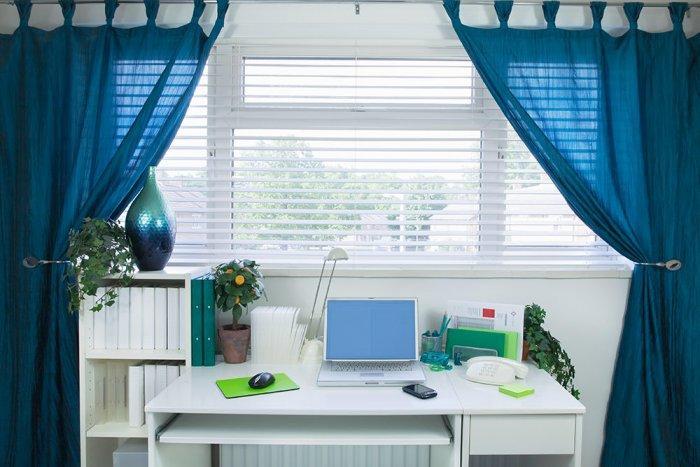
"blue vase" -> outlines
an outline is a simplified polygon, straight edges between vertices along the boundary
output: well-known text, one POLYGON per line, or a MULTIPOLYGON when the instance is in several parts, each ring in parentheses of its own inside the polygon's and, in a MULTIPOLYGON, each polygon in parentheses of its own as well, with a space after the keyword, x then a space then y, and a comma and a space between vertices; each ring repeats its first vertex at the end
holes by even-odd
POLYGON ((156 178, 156 167, 150 167, 145 186, 132 203, 127 213, 126 220, 126 232, 131 242, 137 266, 142 271, 158 271, 163 269, 171 256, 174 247, 176 234, 176 220, 173 212, 159 188, 156 178))

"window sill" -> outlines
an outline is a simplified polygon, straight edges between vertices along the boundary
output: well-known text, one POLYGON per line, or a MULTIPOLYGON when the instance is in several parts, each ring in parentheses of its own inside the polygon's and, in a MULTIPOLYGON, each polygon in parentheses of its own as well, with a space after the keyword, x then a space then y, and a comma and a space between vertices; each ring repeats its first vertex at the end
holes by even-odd
MULTIPOLYGON (((590 279, 603 278, 626 279, 630 278, 632 270, 627 265, 565 267, 557 266, 550 267, 544 266, 489 267, 485 266, 456 266, 452 265, 438 268, 434 265, 411 265, 386 267, 351 265, 339 265, 335 269, 335 277, 364 278, 453 278, 476 279, 499 279, 503 278, 514 279, 590 279)), ((318 278, 321 268, 306 265, 298 266, 279 264, 265 264, 262 271, 265 277, 271 278, 278 277, 309 277, 318 278)), ((329 274, 331 268, 327 267, 325 275, 329 274)))

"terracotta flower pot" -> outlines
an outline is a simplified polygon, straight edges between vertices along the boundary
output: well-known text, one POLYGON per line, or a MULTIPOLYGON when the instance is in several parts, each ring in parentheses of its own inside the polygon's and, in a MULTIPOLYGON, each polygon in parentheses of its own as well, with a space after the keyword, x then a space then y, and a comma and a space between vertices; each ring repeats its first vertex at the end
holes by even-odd
POLYGON ((250 340, 251 333, 250 326, 238 324, 232 324, 223 326, 218 329, 219 339, 221 343, 222 352, 226 363, 242 363, 246 361, 250 340))

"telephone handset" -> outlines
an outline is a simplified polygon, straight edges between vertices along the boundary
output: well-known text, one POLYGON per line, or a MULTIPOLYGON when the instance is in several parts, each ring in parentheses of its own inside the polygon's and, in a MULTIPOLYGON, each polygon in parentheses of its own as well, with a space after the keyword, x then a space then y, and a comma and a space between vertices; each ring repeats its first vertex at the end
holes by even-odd
POLYGON ((513 360, 500 357, 486 356, 470 358, 466 363, 466 379, 479 383, 495 385, 502 385, 514 382, 516 377, 523 379, 528 375, 528 368, 525 364, 513 360))

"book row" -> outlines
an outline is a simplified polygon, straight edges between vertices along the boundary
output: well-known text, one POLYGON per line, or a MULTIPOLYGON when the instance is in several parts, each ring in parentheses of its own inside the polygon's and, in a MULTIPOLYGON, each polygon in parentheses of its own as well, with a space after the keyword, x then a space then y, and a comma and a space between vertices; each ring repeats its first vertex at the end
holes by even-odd
MULTIPOLYGON (((87 327, 88 347, 95 349, 150 349, 154 350, 183 349, 186 336, 184 332, 186 299, 184 288, 146 287, 128 287, 118 289, 118 295, 113 304, 97 312, 86 311, 85 321, 87 327)), ((86 297, 84 304, 85 310, 89 310, 106 292, 106 288, 99 288, 95 297, 86 297)))

